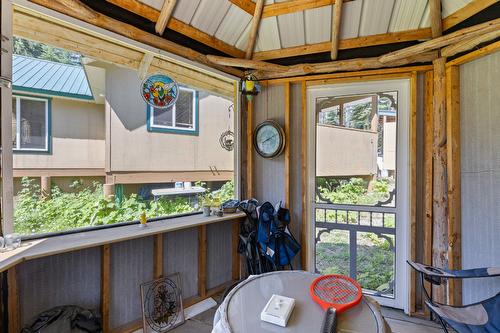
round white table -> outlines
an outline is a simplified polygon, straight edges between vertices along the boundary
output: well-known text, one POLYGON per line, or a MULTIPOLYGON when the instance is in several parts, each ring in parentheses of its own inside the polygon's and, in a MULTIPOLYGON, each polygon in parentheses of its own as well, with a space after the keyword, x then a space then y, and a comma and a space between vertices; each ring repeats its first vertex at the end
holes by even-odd
MULTIPOLYGON (((236 286, 227 296, 217 311, 214 323, 213 333, 260 333, 271 332, 275 333, 286 332, 319 333, 321 329, 324 313, 320 306, 313 301, 308 293, 310 285, 317 275, 301 271, 279 271, 250 277, 236 286), (273 294, 294 298, 296 302, 286 328, 278 326, 260 320, 260 313, 273 294)), ((359 305, 340 314, 338 318, 337 333, 390 333, 390 329, 381 315, 379 305, 372 299, 365 296, 359 305)))

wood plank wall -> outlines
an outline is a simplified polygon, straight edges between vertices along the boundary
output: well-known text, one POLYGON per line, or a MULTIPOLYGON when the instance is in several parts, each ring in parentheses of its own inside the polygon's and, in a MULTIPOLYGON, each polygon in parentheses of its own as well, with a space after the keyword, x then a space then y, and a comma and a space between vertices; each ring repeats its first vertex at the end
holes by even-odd
POLYGON ((9 312, 20 317, 12 322, 17 326, 11 328, 20 331, 15 327, 23 327, 41 312, 60 305, 76 305, 102 312, 104 316, 103 320, 104 332, 131 332, 141 327, 141 302, 139 285, 161 275, 165 276, 178 272, 181 276, 182 290, 185 307, 223 290, 235 279, 240 278, 233 273, 233 264, 238 253, 231 251, 235 247, 233 234, 235 221, 227 221, 206 226, 205 266, 200 266, 200 257, 199 228, 186 229, 138 239, 76 251, 28 261, 20 264, 14 269, 9 270, 9 276, 10 296, 18 295, 18 310, 9 312))

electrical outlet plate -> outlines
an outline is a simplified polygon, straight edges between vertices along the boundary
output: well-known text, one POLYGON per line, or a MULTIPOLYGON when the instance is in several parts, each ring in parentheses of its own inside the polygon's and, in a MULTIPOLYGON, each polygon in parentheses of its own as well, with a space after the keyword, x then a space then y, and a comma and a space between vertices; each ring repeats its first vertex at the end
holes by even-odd
POLYGON ((286 327, 289 318, 293 310, 295 303, 295 299, 283 296, 273 294, 261 313, 261 320, 284 327, 286 327))

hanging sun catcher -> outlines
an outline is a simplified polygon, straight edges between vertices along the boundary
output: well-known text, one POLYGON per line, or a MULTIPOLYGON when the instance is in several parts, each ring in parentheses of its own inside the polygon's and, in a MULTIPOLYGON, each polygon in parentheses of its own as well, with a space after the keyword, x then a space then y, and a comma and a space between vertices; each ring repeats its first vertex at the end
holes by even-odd
POLYGON ((232 132, 230 128, 231 122, 231 112, 234 111, 234 104, 231 104, 228 108, 228 130, 224 131, 220 136, 219 141, 222 148, 228 151, 232 151, 234 148, 234 135, 233 130, 232 132))
POLYGON ((141 86, 141 95, 145 102, 149 105, 153 107, 162 109, 167 108, 175 104, 179 93, 179 89, 177 84, 175 80, 170 77, 166 75, 160 74, 152 74, 144 79, 141 86))

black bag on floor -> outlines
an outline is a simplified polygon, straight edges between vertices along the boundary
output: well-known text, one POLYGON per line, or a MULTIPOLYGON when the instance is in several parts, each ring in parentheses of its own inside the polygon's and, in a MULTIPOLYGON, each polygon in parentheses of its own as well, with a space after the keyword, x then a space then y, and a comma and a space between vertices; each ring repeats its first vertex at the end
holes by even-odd
POLYGON ((32 324, 22 329, 21 333, 100 333, 102 330, 100 317, 89 310, 87 310, 77 306, 60 306, 41 313, 32 323, 32 324))

